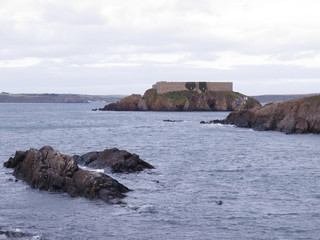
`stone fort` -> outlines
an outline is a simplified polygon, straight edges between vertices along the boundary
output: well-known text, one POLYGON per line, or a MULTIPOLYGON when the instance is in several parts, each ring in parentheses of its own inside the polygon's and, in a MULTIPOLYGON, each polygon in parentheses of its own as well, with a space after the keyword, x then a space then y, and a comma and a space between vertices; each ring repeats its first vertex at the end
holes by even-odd
POLYGON ((183 91, 187 90, 200 92, 213 91, 233 91, 233 83, 231 82, 170 82, 160 81, 162 82, 157 82, 152 88, 157 90, 157 93, 160 94, 166 93, 168 92, 183 91))

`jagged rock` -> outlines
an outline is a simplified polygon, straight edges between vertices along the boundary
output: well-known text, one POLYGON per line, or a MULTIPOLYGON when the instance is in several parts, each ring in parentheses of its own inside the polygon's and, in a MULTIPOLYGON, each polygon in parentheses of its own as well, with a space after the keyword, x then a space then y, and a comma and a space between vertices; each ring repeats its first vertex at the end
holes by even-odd
POLYGON ((10 160, 4 163, 4 167, 9 168, 13 168, 17 166, 25 157, 26 156, 26 152, 24 151, 16 151, 15 157, 14 158, 10 158, 10 160))
POLYGON ((93 168, 104 169, 111 170, 111 172, 122 173, 139 172, 146 168, 151 169, 155 169, 152 165, 140 159, 138 155, 129 153, 129 152, 115 148, 107 149, 101 152, 90 152, 85 154, 81 156, 74 156, 74 158, 79 164, 93 168))
POLYGON ((155 89, 148 89, 143 96, 135 94, 122 99, 118 102, 109 104, 98 110, 109 111, 109 110, 116 111, 230 111, 242 109, 248 109, 259 106, 261 105, 257 100, 236 92, 230 92, 208 91, 199 93, 195 91, 182 91, 170 92, 159 95, 155 89))
POLYGON ((73 157, 62 154, 49 146, 45 146, 39 150, 31 148, 27 151, 17 151, 15 157, 11 158, 3 164, 6 167, 15 169, 13 173, 16 178, 23 180, 28 183, 31 187, 42 190, 52 191, 65 192, 74 197, 81 196, 92 199, 101 199, 110 203, 117 203, 119 199, 125 197, 124 193, 130 191, 128 188, 109 176, 102 173, 84 170, 79 168, 73 157))
POLYGON ((129 97, 127 97, 121 100, 121 103, 112 103, 105 106, 103 110, 126 111, 147 111, 148 109, 148 108, 144 100, 143 100, 141 95, 137 94, 134 94, 129 97))
POLYGON ((320 133, 320 95, 316 96, 274 104, 269 104, 262 107, 230 113, 225 120, 214 120, 214 123, 230 124, 238 127, 251 128, 258 130, 272 130, 281 131, 287 133, 320 133))
MULTIPOLYGON (((4 239, 5 238, 1 238, 1 235, 5 237, 6 238, 15 238, 13 239, 20 238, 25 238, 23 239, 27 238, 31 239, 33 236, 32 234, 20 232, 14 231, 0 231, 0 239, 4 239)), ((41 239, 43 239, 42 237, 41 239)))

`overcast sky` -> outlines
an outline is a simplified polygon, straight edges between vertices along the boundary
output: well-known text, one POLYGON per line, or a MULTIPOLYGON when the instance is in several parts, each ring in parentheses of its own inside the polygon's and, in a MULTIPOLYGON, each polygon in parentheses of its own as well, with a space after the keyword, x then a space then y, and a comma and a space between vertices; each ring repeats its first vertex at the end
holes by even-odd
POLYGON ((320 92, 320 0, 67 0, 0 0, 0 92, 25 93, 76 93, 99 94, 121 94, 142 93, 158 81, 233 81, 235 90, 248 95, 269 94, 309 93, 320 92))

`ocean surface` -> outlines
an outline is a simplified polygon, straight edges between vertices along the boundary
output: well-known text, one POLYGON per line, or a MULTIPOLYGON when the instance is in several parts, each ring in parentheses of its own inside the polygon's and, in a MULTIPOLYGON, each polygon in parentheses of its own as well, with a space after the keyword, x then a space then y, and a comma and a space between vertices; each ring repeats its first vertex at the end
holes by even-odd
POLYGON ((203 125, 198 122, 225 118, 228 112, 95 112, 90 109, 104 107, 104 103, 90 104, 0 104, 0 231, 12 230, 26 232, 49 239, 213 239, 320 239, 320 135, 288 135, 277 132, 262 132, 220 125, 203 125), (4 168, 2 164, 15 154, 15 150, 26 150, 32 147, 38 149, 45 145, 49 145, 65 154, 74 155, 116 147, 139 155, 144 160, 154 165, 156 169, 134 174, 112 174, 111 176, 134 191, 130 192, 125 199, 126 206, 109 205, 99 200, 91 200, 83 198, 72 198, 66 194, 41 191, 33 189, 21 181, 16 182, 11 174, 14 170, 4 168), (167 119, 184 121, 182 122, 163 122, 167 119), (222 205, 218 205, 217 201, 222 201, 222 205))

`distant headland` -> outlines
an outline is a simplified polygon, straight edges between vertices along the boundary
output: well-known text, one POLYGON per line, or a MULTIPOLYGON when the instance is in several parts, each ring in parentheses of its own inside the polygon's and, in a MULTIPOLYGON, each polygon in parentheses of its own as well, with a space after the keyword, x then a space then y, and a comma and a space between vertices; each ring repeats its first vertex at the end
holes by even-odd
POLYGON ((258 130, 273 130, 288 133, 320 133, 320 95, 312 96, 313 97, 304 98, 278 103, 264 105, 263 107, 259 107, 252 109, 244 110, 237 112, 233 112, 228 115, 226 119, 222 120, 215 120, 208 122, 203 121, 200 123, 218 123, 234 125, 238 127, 251 128, 258 130))
POLYGON ((93 95, 71 94, 56 94, 52 93, 34 94, 13 94, 5 92, 1 92, 0 95, 0 103, 78 103, 101 102, 112 102, 117 101, 124 97, 120 95, 93 95))
POLYGON ((237 92, 233 92, 233 82, 159 82, 154 85, 152 89, 147 90, 143 96, 136 94, 126 97, 115 103, 109 104, 98 110, 107 111, 231 111, 245 109, 249 109, 260 105, 260 102, 250 97, 237 92))

